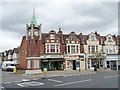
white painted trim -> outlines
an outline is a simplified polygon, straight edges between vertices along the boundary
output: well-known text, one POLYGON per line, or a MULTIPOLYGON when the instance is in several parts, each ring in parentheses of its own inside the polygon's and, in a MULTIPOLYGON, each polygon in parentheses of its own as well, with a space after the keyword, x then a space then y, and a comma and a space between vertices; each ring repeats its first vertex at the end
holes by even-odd
POLYGON ((25 59, 41 59, 41 57, 28 57, 25 59))

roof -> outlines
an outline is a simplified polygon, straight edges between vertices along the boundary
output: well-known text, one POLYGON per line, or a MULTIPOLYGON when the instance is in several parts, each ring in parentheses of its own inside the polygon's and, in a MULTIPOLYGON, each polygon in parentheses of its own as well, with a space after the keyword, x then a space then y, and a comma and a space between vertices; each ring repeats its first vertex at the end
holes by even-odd
POLYGON ((35 15, 33 14, 32 21, 34 24, 36 28, 38 24, 37 25, 37 21, 35 15))

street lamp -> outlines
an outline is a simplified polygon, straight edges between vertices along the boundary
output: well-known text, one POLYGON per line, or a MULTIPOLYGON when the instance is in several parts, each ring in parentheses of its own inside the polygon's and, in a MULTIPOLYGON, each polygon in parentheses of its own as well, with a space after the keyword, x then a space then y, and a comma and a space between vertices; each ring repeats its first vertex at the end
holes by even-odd
POLYGON ((79 73, 80 71, 80 58, 81 56, 79 54, 79 73))

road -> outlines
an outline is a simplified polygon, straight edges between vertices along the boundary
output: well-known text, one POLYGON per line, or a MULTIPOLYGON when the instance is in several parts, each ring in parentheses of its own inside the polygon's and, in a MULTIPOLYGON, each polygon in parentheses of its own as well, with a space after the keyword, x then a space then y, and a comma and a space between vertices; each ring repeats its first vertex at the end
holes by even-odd
POLYGON ((96 72, 96 74, 89 74, 81 75, 65 76, 54 77, 42 79, 43 78, 37 78, 29 81, 29 79, 27 82, 27 80, 22 81, 10 82, 2 84, 2 87, 5 88, 118 88, 118 79, 120 76, 117 71, 112 71, 114 72, 96 72))

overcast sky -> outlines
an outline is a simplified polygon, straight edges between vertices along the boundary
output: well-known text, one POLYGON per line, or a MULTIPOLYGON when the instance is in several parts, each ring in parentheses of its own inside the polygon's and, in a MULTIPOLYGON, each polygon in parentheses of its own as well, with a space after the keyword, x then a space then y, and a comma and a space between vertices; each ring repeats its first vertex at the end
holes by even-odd
POLYGON ((42 23, 42 32, 44 33, 48 33, 51 29, 55 29, 53 30, 58 31, 58 28, 61 27, 63 31, 63 33, 69 33, 72 31, 73 31, 77 34, 81 33, 85 34, 89 34, 92 32, 96 31, 101 35, 105 35, 109 34, 116 35, 118 34, 118 3, 116 2, 74 2, 76 1, 69 2, 59 1, 58 3, 58 0, 42 2, 25 2, 21 1, 21 2, 18 0, 18 2, 4 0, 6 1, 2 2, 2 6, 0 5, 1 10, 0 11, 0 21, 2 21, 0 25, 1 25, 0 30, 0 52, 20 46, 20 45, 22 38, 26 33, 26 24, 29 24, 31 21, 33 13, 33 8, 35 9, 35 13, 37 20, 38 24, 42 23))

